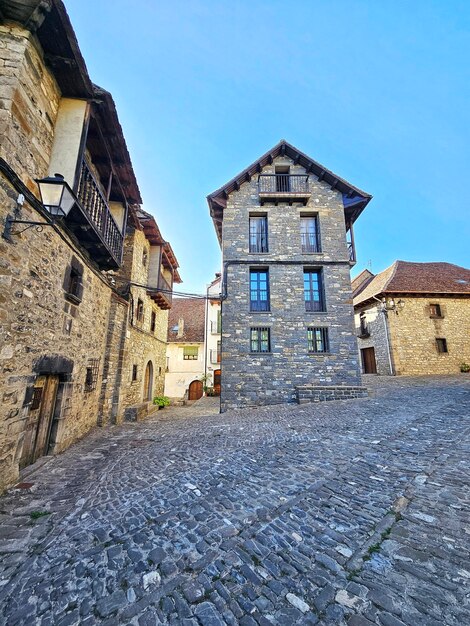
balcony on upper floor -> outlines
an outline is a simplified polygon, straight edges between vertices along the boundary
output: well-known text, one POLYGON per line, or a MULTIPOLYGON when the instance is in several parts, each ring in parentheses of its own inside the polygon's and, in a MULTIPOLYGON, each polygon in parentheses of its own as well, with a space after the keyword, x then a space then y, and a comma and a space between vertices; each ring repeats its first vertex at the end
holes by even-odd
POLYGON ((158 281, 157 285, 158 291, 150 292, 149 294, 161 310, 169 310, 172 305, 173 285, 161 274, 158 276, 158 281))
POLYGON ((103 270, 119 268, 122 259, 123 241, 123 234, 111 212, 109 204, 87 160, 83 158, 81 165, 77 190, 77 202, 67 217, 67 226, 76 236, 82 246, 88 250, 91 256, 103 270))
POLYGON ((304 174, 275 173, 277 174, 260 174, 258 178, 258 183, 260 203, 262 205, 267 202, 276 204, 281 203, 290 203, 299 202, 305 205, 308 201, 311 195, 308 184, 309 176, 304 174))

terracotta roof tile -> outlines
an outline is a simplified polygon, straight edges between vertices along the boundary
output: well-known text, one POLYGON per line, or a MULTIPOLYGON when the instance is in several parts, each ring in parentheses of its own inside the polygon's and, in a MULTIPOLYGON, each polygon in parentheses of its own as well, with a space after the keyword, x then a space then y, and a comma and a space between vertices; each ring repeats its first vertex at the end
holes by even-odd
POLYGON ((354 306, 381 294, 401 293, 426 294, 447 294, 470 295, 470 270, 453 264, 441 262, 431 263, 418 263, 402 261, 397 261, 388 268, 374 277, 354 298, 354 306))
POLYGON ((174 298, 169 314, 168 327, 168 341, 182 343, 204 342, 205 308, 205 300, 192 298, 174 298), (184 322, 184 328, 182 336, 178 337, 177 331, 172 331, 178 324, 181 317, 184 322))

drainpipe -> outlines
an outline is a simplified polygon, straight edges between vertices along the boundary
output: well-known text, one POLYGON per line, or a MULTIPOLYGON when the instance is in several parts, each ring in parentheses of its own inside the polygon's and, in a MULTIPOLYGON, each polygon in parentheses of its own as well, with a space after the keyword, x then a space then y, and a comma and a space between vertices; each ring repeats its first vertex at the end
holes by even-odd
POLYGON ((382 301, 378 298, 376 296, 372 296, 374 300, 378 302, 380 306, 380 310, 383 314, 384 326, 386 337, 387 349, 389 364, 391 375, 395 375, 395 370, 393 365, 391 353, 390 336, 388 322, 388 318, 387 311, 382 308, 382 301))
MULTIPOLYGON (((208 326, 209 320, 208 321, 209 300, 209 285, 206 289, 205 315, 204 339, 204 376, 207 376, 207 359, 208 337, 208 326)), ((207 385, 207 379, 205 384, 207 385)))

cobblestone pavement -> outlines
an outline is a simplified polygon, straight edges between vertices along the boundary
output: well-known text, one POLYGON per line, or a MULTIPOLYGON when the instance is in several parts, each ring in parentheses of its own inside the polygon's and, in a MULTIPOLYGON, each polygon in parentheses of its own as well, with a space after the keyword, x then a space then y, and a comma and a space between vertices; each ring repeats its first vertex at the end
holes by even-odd
POLYGON ((370 379, 371 399, 240 411, 202 416, 217 407, 206 405, 166 409, 144 422, 97 430, 60 456, 53 458, 27 478, 29 484, 0 497, 0 623, 56 626, 106 624, 208 626, 239 624, 246 626, 309 624, 361 626, 436 626, 469 624, 470 559, 469 480, 470 378, 462 377, 407 379, 370 379))

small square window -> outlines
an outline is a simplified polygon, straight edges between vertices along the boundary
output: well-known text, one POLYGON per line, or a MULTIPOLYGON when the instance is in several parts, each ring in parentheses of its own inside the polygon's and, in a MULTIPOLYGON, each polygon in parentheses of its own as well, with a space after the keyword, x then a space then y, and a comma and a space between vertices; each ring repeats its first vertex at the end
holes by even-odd
POLYGON ((74 257, 72 257, 70 265, 68 265, 64 276, 63 287, 66 299, 78 305, 81 301, 83 296, 83 265, 74 257))
POLYGON ((446 353, 448 352, 447 343, 445 338, 436 338, 436 345, 438 353, 446 353))
POLYGON ((309 327, 307 330, 308 352, 313 353, 329 353, 329 345, 328 328, 324 327, 309 327))
POLYGON ((270 332, 270 328, 266 327, 252 327, 250 330, 250 351, 256 353, 271 353, 270 332))
POLYGON ((430 313, 430 317, 433 318, 439 318, 443 317, 442 315, 441 308, 439 304, 431 304, 429 305, 430 313))

